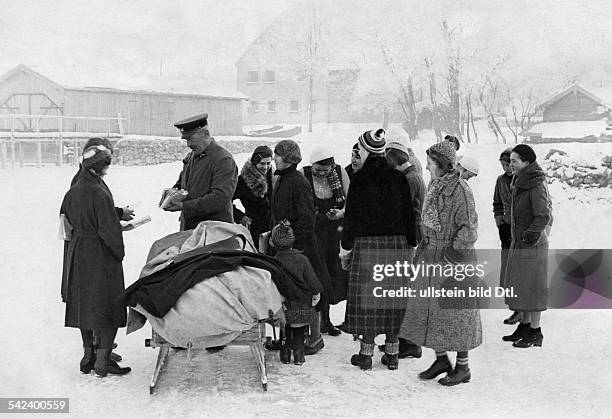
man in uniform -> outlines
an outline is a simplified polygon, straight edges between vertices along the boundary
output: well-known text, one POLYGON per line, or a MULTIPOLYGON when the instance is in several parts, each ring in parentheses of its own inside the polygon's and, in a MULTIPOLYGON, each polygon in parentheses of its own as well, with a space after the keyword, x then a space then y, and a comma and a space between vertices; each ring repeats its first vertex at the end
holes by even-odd
MULTIPOLYGON (((184 200, 176 203, 165 209, 169 211, 181 211, 180 226, 181 231, 193 229, 202 221, 213 220, 234 223, 233 216, 232 199, 237 184, 238 170, 232 155, 224 148, 217 144, 210 134, 207 122, 208 114, 201 114, 178 122, 173 125, 181 131, 181 138, 186 140, 188 147, 192 150, 183 161, 183 169, 176 184, 172 188, 187 190, 188 194, 184 200)), ((167 193, 165 190, 162 201, 167 193)))

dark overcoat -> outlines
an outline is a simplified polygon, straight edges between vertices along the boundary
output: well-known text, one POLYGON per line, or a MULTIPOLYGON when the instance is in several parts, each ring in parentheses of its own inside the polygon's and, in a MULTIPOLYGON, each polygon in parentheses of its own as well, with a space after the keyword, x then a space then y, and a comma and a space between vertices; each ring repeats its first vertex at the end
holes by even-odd
POLYGON ((86 329, 97 329, 123 327, 126 323, 126 309, 115 303, 115 299, 124 291, 124 282, 122 264, 124 249, 121 225, 115 209, 112 195, 102 178, 89 171, 81 170, 77 181, 66 194, 62 203, 60 213, 64 214, 73 228, 72 237, 67 246, 63 269, 66 274, 63 293, 66 303, 65 326, 86 329))
POLYGON ((548 236, 552 223, 552 205, 545 179, 545 174, 537 162, 533 162, 523 169, 512 181, 512 204, 511 215, 512 241, 509 252, 505 278, 506 287, 514 287, 515 298, 505 298, 510 310, 521 311, 542 311, 547 309, 548 283, 548 236), (536 234, 538 238, 533 244, 528 244, 523 241, 523 235, 530 232, 536 234))
POLYGON ((236 189, 233 198, 240 200, 244 208, 244 213, 234 206, 233 209, 233 215, 235 223, 240 223, 242 219, 246 214, 252 221, 250 227, 250 232, 253 239, 254 243, 258 243, 258 237, 263 233, 269 230, 271 214, 270 198, 272 191, 272 174, 270 169, 265 176, 267 187, 267 193, 262 197, 255 195, 247 185, 242 174, 238 178, 236 189))
POLYGON ((294 249, 301 250, 308 259, 324 289, 319 306, 328 303, 328 296, 334 292, 333 286, 315 234, 315 210, 312 190, 304 175, 297 171, 296 166, 292 164, 289 168, 275 172, 278 176, 277 180, 273 187, 272 202, 272 226, 285 219, 290 222, 295 236, 294 249))

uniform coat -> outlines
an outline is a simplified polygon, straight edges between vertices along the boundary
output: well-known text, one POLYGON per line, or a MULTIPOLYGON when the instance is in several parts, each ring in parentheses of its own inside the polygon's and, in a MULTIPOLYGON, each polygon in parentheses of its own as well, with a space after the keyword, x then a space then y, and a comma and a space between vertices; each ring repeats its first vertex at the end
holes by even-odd
POLYGON ((183 160, 183 169, 174 188, 187 190, 188 194, 183 203, 183 209, 181 215, 181 231, 193 229, 202 221, 213 220, 234 223, 233 217, 232 198, 236 188, 238 176, 238 169, 232 156, 227 150, 216 143, 213 139, 203 152, 197 156, 191 153, 183 160))
MULTIPOLYGON (((427 219, 428 208, 424 208, 423 239, 418 248, 414 263, 420 263, 422 259, 426 264, 447 263, 442 259, 446 256, 457 262, 457 255, 469 256, 477 238, 477 216, 472 192, 465 180, 461 179, 455 170, 441 178, 433 179, 430 183, 425 202, 430 202, 439 216, 441 228, 435 227, 427 219)), ((482 341, 482 329, 479 309, 450 309, 441 307, 437 297, 417 297, 409 300, 405 316, 401 328, 400 335, 419 345, 442 351, 467 351, 480 345, 482 341)), ((447 278, 433 274, 417 277, 413 283, 417 293, 430 287, 441 289, 447 278)), ((475 262, 465 258, 461 263, 475 262)))
POLYGON ((308 259, 324 289, 319 305, 326 304, 328 295, 334 291, 325 262, 321 253, 315 233, 315 213, 313 197, 313 193, 307 180, 301 173, 297 171, 296 166, 293 165, 283 170, 277 171, 278 178, 273 187, 272 202, 272 226, 285 219, 291 223, 295 238, 293 248, 301 250, 308 259))
POLYGON ((373 284, 372 271, 373 264, 393 264, 399 260, 410 260, 410 246, 416 246, 415 231, 415 217, 408 183, 403 175, 390 167, 383 156, 369 155, 361 170, 354 174, 349 187, 341 242, 344 249, 352 251, 345 319, 343 329, 346 333, 376 335, 381 333, 396 335, 403 319, 406 302, 400 298, 372 298, 371 288, 373 284))
POLYGON ((115 299, 124 291, 124 282, 122 264, 124 249, 121 224, 115 210, 112 194, 102 179, 89 171, 81 170, 77 182, 65 195, 60 212, 64 214, 73 227, 72 238, 67 247, 63 270, 66 274, 64 292, 66 303, 65 326, 86 329, 118 328, 126 325, 126 309, 115 303, 115 299))
POLYGON ((508 263, 506 271, 506 286, 513 287, 516 298, 506 298, 509 308, 516 311, 544 311, 547 307, 548 281, 548 236, 552 222, 552 205, 545 181, 545 174, 536 161, 526 167, 513 178, 512 189, 512 208, 511 215, 512 241, 508 257, 508 263), (524 232, 533 232, 539 236, 535 244, 528 244, 522 241, 524 232))

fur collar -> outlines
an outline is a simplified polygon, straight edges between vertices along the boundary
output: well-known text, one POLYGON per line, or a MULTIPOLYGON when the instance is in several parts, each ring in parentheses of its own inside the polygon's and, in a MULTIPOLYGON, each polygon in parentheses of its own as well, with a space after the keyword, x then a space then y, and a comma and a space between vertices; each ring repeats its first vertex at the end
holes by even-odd
POLYGON ((254 195, 260 198, 264 198, 268 191, 268 186, 267 179, 266 175, 262 174, 248 159, 244 165, 241 171, 241 175, 246 185, 253 194, 254 195))

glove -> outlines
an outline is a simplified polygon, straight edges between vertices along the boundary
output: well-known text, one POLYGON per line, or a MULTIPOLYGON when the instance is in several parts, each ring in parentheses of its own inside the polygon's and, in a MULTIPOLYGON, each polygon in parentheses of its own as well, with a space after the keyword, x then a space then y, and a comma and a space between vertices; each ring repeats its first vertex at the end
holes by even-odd
POLYGON ((352 252, 352 248, 351 250, 347 250, 341 247, 340 246, 340 250, 339 257, 341 261, 341 265, 343 270, 346 271, 350 271, 352 252))
POLYGON ((538 240, 540 236, 539 232, 528 231, 524 231, 521 236, 521 241, 526 244, 529 245, 534 245, 538 240))
POLYGON ((320 292, 312 296, 312 301, 311 306, 314 307, 317 305, 321 298, 320 292))

